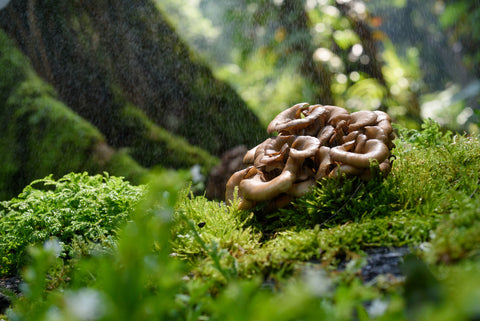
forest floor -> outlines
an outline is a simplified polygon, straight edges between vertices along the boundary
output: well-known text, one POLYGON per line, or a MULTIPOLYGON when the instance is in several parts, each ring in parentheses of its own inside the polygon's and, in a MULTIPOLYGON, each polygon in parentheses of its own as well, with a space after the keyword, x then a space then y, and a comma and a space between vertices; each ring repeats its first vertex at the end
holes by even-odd
POLYGON ((7 211, 0 216, 1 242, 9 246, 2 254, 4 276, 0 281, 0 287, 13 303, 4 318, 8 320, 45 320, 54 313, 56 320, 147 320, 156 319, 185 320, 383 320, 471 320, 479 316, 480 255, 480 141, 478 137, 458 136, 443 132, 432 122, 426 122, 421 130, 398 129, 392 172, 385 178, 378 177, 366 182, 356 179, 324 179, 313 191, 282 210, 264 213, 261 206, 249 211, 237 210, 238 199, 231 205, 193 195, 189 188, 178 190, 184 179, 176 172, 160 172, 148 187, 134 187, 118 178, 73 173, 58 181, 48 178, 39 182, 56 188, 37 189, 38 182, 27 187, 19 197, 3 204, 7 211), (9 278, 14 271, 22 278, 22 294, 18 296, 20 277, 9 278), (28 250, 32 237, 43 241, 28 250), (114 218, 123 226, 120 230, 113 224, 114 218))

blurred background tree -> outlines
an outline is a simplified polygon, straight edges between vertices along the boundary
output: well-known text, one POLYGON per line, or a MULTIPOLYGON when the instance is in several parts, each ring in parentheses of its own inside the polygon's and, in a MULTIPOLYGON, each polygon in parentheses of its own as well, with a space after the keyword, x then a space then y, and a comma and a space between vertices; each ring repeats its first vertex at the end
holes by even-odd
POLYGON ((157 0, 157 5, 166 12, 183 37, 202 54, 214 69, 217 76, 231 83, 265 123, 281 110, 299 101, 346 106, 351 111, 363 109, 380 109, 388 111, 398 122, 409 127, 417 127, 422 119, 431 117, 444 126, 457 131, 477 131, 475 110, 479 108, 480 87, 479 70, 480 55, 477 50, 480 37, 480 0, 453 1, 433 0, 372 0, 368 1, 350 0, 317 0, 295 1, 290 0, 234 1, 193 0, 189 1, 157 0))

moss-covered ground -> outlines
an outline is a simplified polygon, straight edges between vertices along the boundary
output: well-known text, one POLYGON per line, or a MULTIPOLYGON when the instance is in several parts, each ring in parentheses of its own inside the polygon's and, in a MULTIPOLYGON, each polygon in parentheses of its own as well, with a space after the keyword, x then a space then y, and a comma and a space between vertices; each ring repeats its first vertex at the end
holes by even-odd
MULTIPOLYGON (((142 192, 142 201, 135 211, 129 209, 127 217, 115 231, 114 245, 95 241, 84 243, 97 251, 84 250, 74 259, 54 251, 58 236, 45 234, 46 242, 26 251, 30 258, 22 270, 24 296, 16 298, 6 316, 8 320, 322 320, 474 320, 479 317, 480 283, 480 196, 479 192, 480 138, 442 132, 437 124, 426 120, 421 131, 397 128, 394 166, 389 176, 365 182, 354 179, 325 180, 313 191, 282 211, 264 213, 260 207, 250 212, 236 210, 235 204, 229 205, 192 195, 188 188, 179 188, 184 180, 178 173, 164 172, 156 175, 142 192), (381 274, 366 283, 360 273, 370 249, 408 247, 411 254, 402 259, 402 277, 381 274), (110 250, 98 251, 99 246, 110 250)), ((6 225, 13 217, 22 222, 27 212, 20 204, 28 204, 24 195, 3 204, 0 224, 6 225)), ((109 179, 96 183, 98 194, 107 193, 117 200, 132 195, 101 188, 109 179)), ((115 210, 93 222, 103 229, 115 210)), ((37 200, 53 211, 58 205, 43 200, 38 191, 37 200)), ((104 208, 106 198, 98 196, 98 202, 88 201, 93 207, 104 208)), ((59 207, 79 209, 75 202, 63 202, 59 207)), ((3 229, 1 243, 10 232, 3 229)), ((42 197, 52 199, 52 191, 42 197)), ((18 249, 29 248, 22 244, 18 249)), ((18 251, 12 246, 10 252, 18 251)))

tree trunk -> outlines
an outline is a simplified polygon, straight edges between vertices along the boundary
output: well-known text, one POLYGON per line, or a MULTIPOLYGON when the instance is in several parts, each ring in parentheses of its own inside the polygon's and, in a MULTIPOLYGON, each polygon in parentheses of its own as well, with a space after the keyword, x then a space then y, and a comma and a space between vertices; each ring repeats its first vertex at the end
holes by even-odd
POLYGON ((108 0, 102 1, 91 0, 53 1, 17 0, 10 3, 0 14, 0 26, 17 41, 24 53, 30 58, 37 73, 54 86, 66 104, 97 127, 114 147, 129 147, 144 165, 162 164, 162 159, 141 159, 145 153, 137 147, 143 144, 139 139, 151 140, 147 145, 155 149, 155 142, 145 130, 149 126, 144 124, 139 128, 126 128, 132 121, 125 116, 124 107, 139 108, 154 124, 184 138, 191 144, 196 145, 216 155, 237 144, 254 145, 263 138, 265 132, 258 119, 229 85, 214 78, 209 68, 196 57, 179 38, 151 1, 108 0))

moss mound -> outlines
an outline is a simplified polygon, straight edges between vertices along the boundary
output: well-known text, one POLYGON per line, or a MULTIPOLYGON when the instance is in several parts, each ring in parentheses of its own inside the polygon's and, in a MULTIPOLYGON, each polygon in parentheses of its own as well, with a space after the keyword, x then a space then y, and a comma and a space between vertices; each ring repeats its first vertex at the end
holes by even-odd
POLYGON ((52 239, 59 241, 59 246, 57 255, 65 259, 78 258, 94 251, 110 251, 115 238, 116 232, 122 224, 128 219, 144 192, 144 187, 135 187, 120 178, 100 175, 90 176, 86 173, 80 174, 71 173, 56 181, 50 176, 43 179, 36 180, 26 187, 18 197, 0 204, 0 252, 1 264, 0 274, 10 275, 25 265, 27 246, 41 245, 52 239))

